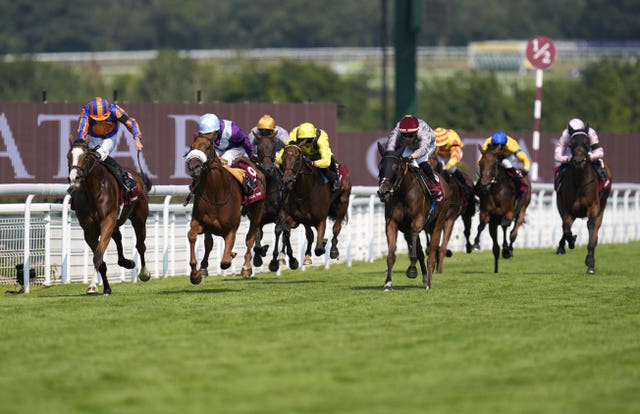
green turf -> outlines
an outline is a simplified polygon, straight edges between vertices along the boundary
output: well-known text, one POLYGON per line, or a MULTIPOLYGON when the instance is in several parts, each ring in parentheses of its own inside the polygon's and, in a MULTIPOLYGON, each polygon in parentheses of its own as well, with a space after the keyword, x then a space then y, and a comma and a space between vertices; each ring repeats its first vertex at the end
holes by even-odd
POLYGON ((434 275, 432 291, 422 290, 419 279, 409 280, 404 275, 407 255, 400 255, 394 270, 394 292, 383 293, 385 261, 284 272, 281 276, 260 273, 253 281, 234 277, 208 277, 197 287, 184 277, 112 285, 113 296, 86 297, 83 284, 34 287, 29 295, 0 295, 1 314, 0 371, 0 412, 8 413, 433 413, 640 413, 640 242, 625 244, 597 246, 597 275, 586 275, 584 245, 559 258, 552 249, 515 250, 515 258, 500 261, 500 273, 494 274, 491 252, 457 253, 445 262, 444 273, 434 275))

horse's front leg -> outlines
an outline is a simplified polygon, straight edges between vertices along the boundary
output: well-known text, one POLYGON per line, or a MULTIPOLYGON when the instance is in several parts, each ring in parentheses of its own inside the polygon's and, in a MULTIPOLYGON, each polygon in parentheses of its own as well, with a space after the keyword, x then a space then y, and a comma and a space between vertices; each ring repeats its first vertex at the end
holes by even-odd
POLYGON ((242 277, 247 278, 251 277, 252 274, 251 259, 252 256, 251 251, 254 246, 260 227, 257 219, 251 219, 248 231, 245 238, 245 242, 246 250, 244 258, 244 263, 241 272, 242 277))
POLYGON ((140 211, 136 210, 130 217, 130 220, 134 228, 136 237, 136 249, 140 258, 141 267, 138 273, 137 278, 142 281, 145 282, 149 280, 151 276, 150 272, 146 267, 145 255, 146 251, 146 246, 145 242, 146 238, 146 218, 148 214, 148 211, 140 211))
POLYGON ((406 271, 406 277, 413 279, 417 277, 417 272, 416 263, 418 259, 417 248, 420 229, 417 229, 413 226, 409 235, 404 234, 409 246, 409 254, 410 264, 406 271))
POLYGON ((502 256, 502 257, 506 259, 513 257, 512 256, 512 248, 509 243, 507 233, 510 223, 502 223, 501 225, 503 232, 502 256))
MULTIPOLYGON (((97 247, 99 238, 98 237, 97 228, 95 234, 92 234, 93 232, 85 230, 84 233, 84 238, 93 253, 95 254, 97 247)), ((98 285, 99 281, 98 277, 100 273, 98 269, 94 269, 91 279, 90 283, 87 289, 86 294, 91 295, 98 293, 98 285)), ((106 273, 106 267, 105 270, 106 273)))
POLYGON ((263 258, 266 254, 268 246, 262 247, 261 242, 263 235, 262 227, 259 227, 256 233, 256 237, 253 249, 254 252, 253 257, 253 265, 257 267, 262 266, 263 262, 263 258))
POLYGON ((117 252, 118 258, 118 265, 126 269, 132 269, 135 267, 135 263, 132 259, 127 259, 124 255, 124 251, 122 243, 122 235, 119 227, 116 227, 113 232, 112 237, 116 245, 117 252))
POLYGON ((303 263, 303 265, 308 265, 312 264, 311 253, 314 238, 313 231, 311 227, 305 225, 305 234, 307 243, 305 253, 305 257, 303 263))
MULTIPOLYGON (((232 229, 224 238, 224 245, 223 256, 220 262, 221 269, 227 269, 231 266, 233 258, 235 257, 235 253, 232 252, 235 242, 237 229, 232 229)), ((205 247, 206 245, 206 238, 205 240, 205 247)))
POLYGON ((500 255, 500 247, 498 239, 498 223, 492 219, 489 224, 489 229, 492 240, 492 248, 494 259, 494 273, 498 273, 498 262, 500 255))
POLYGON ((313 253, 317 256, 321 256, 325 254, 327 239, 324 238, 326 229, 326 218, 320 222, 316 228, 317 233, 316 238, 316 246, 313 253))
POLYGON ((587 255, 585 259, 585 264, 587 267, 587 274, 595 274, 595 249, 597 245, 598 241, 598 233, 599 229, 602 219, 602 214, 598 217, 589 217, 587 220, 587 227, 589 234, 589 239, 587 249, 587 255))
POLYGON ((94 252, 93 259, 94 268, 100 273, 103 284, 103 295, 111 295, 111 290, 107 277, 107 267, 104 261, 104 253, 106 250, 113 234, 116 228, 116 218, 108 217, 102 220, 100 228, 100 237, 94 252))
MULTIPOLYGON (((202 272, 198 271, 197 266, 197 261, 195 251, 195 246, 197 239, 198 235, 203 231, 202 227, 198 221, 192 219, 190 225, 190 229, 187 234, 188 239, 190 247, 190 260, 189 262, 191 270, 190 276, 190 280, 192 284, 200 284, 202 280, 202 272)), ((208 256, 206 254, 203 260, 207 260, 208 256)))
POLYGON ((556 253, 559 255, 563 255, 566 253, 565 246, 565 242, 569 244, 569 248, 572 249, 575 247, 576 236, 572 235, 571 229, 573 224, 574 219, 570 215, 566 214, 562 218, 562 226, 563 234, 560 240, 558 248, 556 253))
POLYGON ((385 282, 383 287, 384 291, 392 291, 392 270, 396 260, 397 233, 398 231, 397 223, 393 221, 388 220, 386 224, 386 234, 388 246, 387 261, 386 259, 387 264, 386 277, 385 282))
POLYGON ((475 250, 480 250, 480 236, 487 224, 486 222, 482 220, 482 216, 480 221, 477 227, 477 234, 476 234, 472 248, 475 250))

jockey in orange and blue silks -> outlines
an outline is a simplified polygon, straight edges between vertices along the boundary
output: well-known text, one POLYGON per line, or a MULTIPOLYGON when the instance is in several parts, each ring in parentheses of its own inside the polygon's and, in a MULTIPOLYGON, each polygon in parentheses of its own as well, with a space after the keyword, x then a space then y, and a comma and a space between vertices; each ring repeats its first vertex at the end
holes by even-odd
MULTIPOLYGON (((604 168, 604 150, 600 145, 598 136, 596 131, 579 118, 573 118, 568 122, 567 126, 562 132, 554 152, 554 159, 561 164, 565 164, 569 162, 571 158, 571 153, 570 146, 571 138, 575 132, 582 131, 586 131, 589 138, 590 147, 589 156, 591 163, 599 174, 603 182, 604 187, 608 186, 609 179, 604 168)), ((557 184, 561 179, 565 168, 559 168, 556 178, 557 184)))
POLYGON ((423 120, 411 115, 405 115, 396 125, 389 135, 386 147, 387 151, 394 150, 404 145, 405 149, 403 155, 409 158, 414 166, 419 166, 425 174, 427 178, 427 184, 432 197, 439 203, 443 201, 441 185, 438 179, 433 172, 428 162, 429 158, 435 150, 435 134, 429 125, 423 120))
MULTIPOLYGON (((331 182, 331 191, 337 191, 340 187, 340 182, 336 164, 330 147, 328 134, 324 130, 317 128, 310 122, 305 122, 291 130, 287 145, 296 145, 300 147, 301 151, 309 157, 312 161, 313 166, 322 170, 325 175, 331 182)), ((282 157, 283 149, 276 154, 276 165, 282 165, 282 157)))
POLYGON ((124 124, 134 138, 136 149, 142 152, 143 146, 141 142, 142 134, 137 121, 126 113, 121 107, 114 103, 109 103, 105 98, 96 97, 82 107, 77 133, 77 140, 89 141, 89 147, 99 154, 102 162, 114 175, 127 191, 131 199, 137 196, 131 192, 136 188, 136 182, 113 158, 109 156, 115 147, 114 137, 118 131, 120 124, 124 124))

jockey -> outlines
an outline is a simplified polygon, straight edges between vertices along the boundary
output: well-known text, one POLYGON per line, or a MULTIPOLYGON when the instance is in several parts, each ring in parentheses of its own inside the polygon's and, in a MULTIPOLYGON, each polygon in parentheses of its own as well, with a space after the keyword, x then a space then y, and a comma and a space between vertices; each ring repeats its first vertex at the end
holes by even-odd
POLYGON ((109 103, 105 98, 96 97, 82 107, 77 133, 77 141, 90 139, 89 147, 97 153, 104 164, 124 188, 130 201, 135 201, 139 195, 136 189, 136 182, 129 173, 124 170, 110 155, 116 144, 113 138, 118 132, 120 123, 124 124, 133 137, 137 151, 142 151, 143 147, 141 142, 142 134, 137 121, 126 113, 121 107, 114 103, 109 103))
POLYGON ((276 153, 285 145, 289 137, 289 132, 281 126, 277 125, 275 119, 266 113, 258 121, 257 125, 253 127, 249 134, 253 146, 257 151, 257 137, 268 137, 274 140, 276 153))
POLYGON ((403 156, 410 158, 411 162, 414 166, 419 166, 426 175, 430 193, 439 204, 442 200, 442 190, 438 179, 428 162, 428 159, 435 150, 435 136, 433 131, 429 125, 423 120, 419 119, 412 115, 405 115, 396 125, 389 135, 386 150, 395 150, 397 147, 406 146, 403 156))
MULTIPOLYGON (((336 164, 330 147, 328 134, 324 130, 317 128, 310 122, 304 122, 292 130, 289 135, 289 139, 286 145, 298 145, 302 151, 311 159, 314 166, 322 171, 331 183, 330 187, 332 192, 337 191, 340 187, 340 182, 336 164)), ((276 155, 276 164, 281 165, 283 149, 276 155)))
POLYGON ((530 167, 530 161, 527 155, 520 147, 517 141, 502 131, 497 131, 490 137, 486 139, 481 148, 484 151, 491 149, 497 152, 502 165, 506 170, 507 174, 513 179, 517 189, 519 197, 523 195, 528 187, 525 178, 529 171, 530 167), (523 164, 523 169, 521 172, 515 169, 513 163, 516 158, 523 164))
POLYGON ((464 192, 469 198, 473 196, 473 189, 469 186, 461 172, 457 167, 457 165, 461 159, 463 154, 462 149, 464 145, 456 130, 439 127, 434 129, 434 133, 436 138, 436 153, 440 161, 444 164, 443 169, 445 171, 449 171, 450 174, 456 178, 462 187, 464 192))
MULTIPOLYGON (((595 130, 589 126, 579 118, 573 118, 568 122, 567 127, 562 132, 554 153, 554 159, 561 164, 565 164, 569 162, 571 158, 570 142, 572 137, 575 132, 582 131, 587 132, 590 143, 590 148, 589 157, 595 170, 599 173, 604 187, 608 186, 610 181, 604 168, 604 149, 600 146, 598 136, 595 130)), ((561 181, 565 168, 559 168, 556 177, 557 184, 561 181)))
MULTIPOLYGON (((221 120, 215 114, 207 113, 200 117, 199 124, 199 133, 209 137, 217 154, 226 165, 233 167, 235 162, 244 157, 251 157, 253 154, 253 147, 250 140, 237 123, 225 119, 221 120)), ((242 186, 243 192, 247 195, 251 195, 255 189, 255 179, 245 172, 242 186)))

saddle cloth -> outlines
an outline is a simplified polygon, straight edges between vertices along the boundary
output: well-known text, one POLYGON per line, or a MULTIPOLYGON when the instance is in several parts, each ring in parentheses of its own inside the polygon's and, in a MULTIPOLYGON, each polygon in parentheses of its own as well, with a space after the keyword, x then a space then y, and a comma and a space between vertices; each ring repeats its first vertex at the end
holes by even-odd
POLYGON ((255 184, 255 188, 252 194, 248 195, 243 195, 242 205, 245 206, 260 200, 264 199, 265 195, 263 190, 258 183, 256 171, 248 164, 241 160, 235 162, 231 167, 225 164, 223 165, 225 169, 231 173, 238 182, 242 185, 244 180, 245 174, 249 174, 253 179, 255 184))

